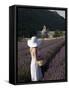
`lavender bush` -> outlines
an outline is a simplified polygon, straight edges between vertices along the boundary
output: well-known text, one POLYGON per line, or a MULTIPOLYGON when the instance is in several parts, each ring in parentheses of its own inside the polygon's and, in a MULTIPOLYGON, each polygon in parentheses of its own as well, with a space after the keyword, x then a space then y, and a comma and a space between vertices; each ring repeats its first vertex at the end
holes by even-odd
MULTIPOLYGON (((26 39, 20 42, 18 42, 18 80, 20 82, 22 81, 22 82, 28 82, 31 81, 31 77, 30 77, 30 63, 31 63, 31 57, 30 57, 29 47, 27 46, 27 40, 26 39)), ((57 62, 59 62, 60 63, 59 61, 56 62, 56 61, 53 61, 53 59, 55 57, 55 55, 57 55, 57 53, 59 53, 61 48, 64 46, 65 41, 64 38, 60 38, 60 39, 54 39, 54 40, 44 40, 42 41, 43 42, 42 45, 38 48, 40 50, 38 51, 38 56, 43 57, 43 59, 46 64, 46 65, 50 65, 50 63, 52 63, 52 61, 54 62, 54 65, 57 64, 57 62)), ((53 80, 56 79, 57 80, 57 78, 54 78, 54 75, 51 73, 49 74, 49 71, 51 72, 53 72, 51 71, 52 70, 51 67, 48 67, 47 72, 46 72, 46 67, 43 67, 43 68, 41 67, 43 69, 44 68, 44 72, 43 72, 44 73, 44 80, 50 80, 50 79, 53 80), (51 78, 50 78, 50 75, 51 75, 51 78), (51 70, 48 69, 51 69, 51 70), (47 75, 49 75, 47 76, 47 75), (47 78, 47 77, 49 77, 47 78), (48 71, 49 70, 49 71, 48 71), (52 77, 53 77, 53 78, 52 77)), ((63 59, 64 60, 65 60, 64 57, 62 58, 62 56, 60 58, 61 60, 63 59)), ((63 61, 61 61, 61 65, 63 63, 64 64, 64 62, 63 61)), ((65 51, 63 52, 64 55, 65 51)), ((59 71, 58 72, 60 74, 61 74, 59 71)), ((64 73, 63 73, 63 76, 64 76, 64 73)), ((62 69, 61 67, 60 67, 62 69)), ((53 68, 53 67, 52 68, 53 68)), ((57 72, 57 71, 56 71, 57 72)), ((55 72, 54 72, 55 73, 55 72)), ((58 75, 57 76, 58 76, 58 75)))

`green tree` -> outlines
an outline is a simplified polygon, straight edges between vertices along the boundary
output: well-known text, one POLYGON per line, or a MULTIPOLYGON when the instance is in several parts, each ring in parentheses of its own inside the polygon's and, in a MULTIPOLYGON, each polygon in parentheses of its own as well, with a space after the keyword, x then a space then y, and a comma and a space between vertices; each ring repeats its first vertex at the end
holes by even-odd
POLYGON ((60 32, 59 31, 55 31, 53 37, 60 37, 60 32))

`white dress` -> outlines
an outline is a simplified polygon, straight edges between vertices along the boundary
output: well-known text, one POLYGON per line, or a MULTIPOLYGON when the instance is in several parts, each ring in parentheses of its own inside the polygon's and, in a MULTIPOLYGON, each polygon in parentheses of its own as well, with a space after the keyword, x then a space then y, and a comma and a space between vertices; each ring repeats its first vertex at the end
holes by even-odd
POLYGON ((31 70, 31 80, 34 81, 38 81, 42 79, 42 74, 41 69, 37 63, 36 64, 36 59, 32 57, 30 68, 31 70))

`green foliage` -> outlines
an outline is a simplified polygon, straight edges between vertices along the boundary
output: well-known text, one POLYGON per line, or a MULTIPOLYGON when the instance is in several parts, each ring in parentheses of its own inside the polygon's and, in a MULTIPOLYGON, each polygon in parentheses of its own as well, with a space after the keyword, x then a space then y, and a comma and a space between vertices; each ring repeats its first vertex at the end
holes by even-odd
POLYGON ((65 34, 61 31, 60 30, 60 35, 63 36, 65 34))
POLYGON ((59 37, 64 35, 62 31, 55 31, 53 37, 59 37))

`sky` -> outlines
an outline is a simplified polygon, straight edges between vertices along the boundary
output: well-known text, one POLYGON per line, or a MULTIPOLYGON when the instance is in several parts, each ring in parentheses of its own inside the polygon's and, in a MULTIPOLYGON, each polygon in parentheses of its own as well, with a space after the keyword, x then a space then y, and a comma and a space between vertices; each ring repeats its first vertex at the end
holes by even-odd
POLYGON ((61 16, 65 18, 65 11, 59 10, 49 10, 51 11, 55 11, 61 16))

